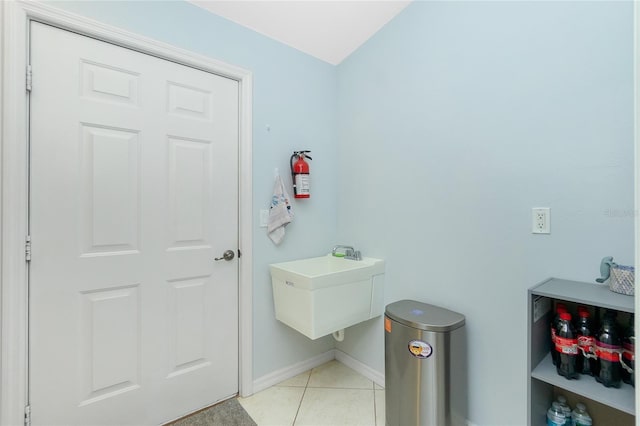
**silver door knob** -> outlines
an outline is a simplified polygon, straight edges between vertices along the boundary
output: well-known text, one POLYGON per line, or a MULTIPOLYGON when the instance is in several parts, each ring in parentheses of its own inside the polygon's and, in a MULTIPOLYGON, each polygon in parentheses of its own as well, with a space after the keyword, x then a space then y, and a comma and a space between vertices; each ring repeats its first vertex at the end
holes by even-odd
POLYGON ((215 261, 225 260, 228 261, 232 260, 235 256, 235 254, 233 250, 226 250, 223 254, 223 256, 218 258, 214 258, 215 261))

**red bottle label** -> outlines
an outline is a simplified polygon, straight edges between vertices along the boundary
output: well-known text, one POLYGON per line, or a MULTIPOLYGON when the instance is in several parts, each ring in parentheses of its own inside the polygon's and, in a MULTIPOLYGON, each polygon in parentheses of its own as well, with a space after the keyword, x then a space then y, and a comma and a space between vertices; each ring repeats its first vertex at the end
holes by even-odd
POLYGON ((596 353, 597 357, 601 360, 613 362, 620 362, 619 354, 621 350, 621 347, 617 345, 613 345, 607 344, 597 341, 596 342, 596 353))
POLYGON ((555 347, 557 352, 570 355, 577 355, 578 351, 578 340, 574 338, 567 338, 556 336, 555 339, 555 347))
POLYGON ((595 337, 589 336, 578 336, 578 346, 583 349, 586 353, 593 353, 594 351, 595 346, 596 342, 595 337))

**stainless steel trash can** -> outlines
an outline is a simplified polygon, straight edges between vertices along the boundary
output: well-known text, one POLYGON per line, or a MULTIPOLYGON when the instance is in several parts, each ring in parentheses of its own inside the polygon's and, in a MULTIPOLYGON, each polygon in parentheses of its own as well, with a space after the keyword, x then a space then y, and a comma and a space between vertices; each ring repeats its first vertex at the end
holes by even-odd
POLYGON ((450 361, 451 333, 465 325, 465 319, 463 315, 440 307, 411 300, 403 300, 387 305, 384 318, 385 334, 385 372, 386 426, 451 426, 451 368, 450 361))

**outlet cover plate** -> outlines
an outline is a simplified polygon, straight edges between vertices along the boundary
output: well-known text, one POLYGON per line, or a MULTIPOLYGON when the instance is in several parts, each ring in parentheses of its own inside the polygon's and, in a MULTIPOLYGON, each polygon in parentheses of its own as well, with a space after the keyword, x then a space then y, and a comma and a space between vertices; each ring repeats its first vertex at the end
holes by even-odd
POLYGON ((550 234, 550 208, 545 207, 532 208, 532 233, 537 234, 550 234))

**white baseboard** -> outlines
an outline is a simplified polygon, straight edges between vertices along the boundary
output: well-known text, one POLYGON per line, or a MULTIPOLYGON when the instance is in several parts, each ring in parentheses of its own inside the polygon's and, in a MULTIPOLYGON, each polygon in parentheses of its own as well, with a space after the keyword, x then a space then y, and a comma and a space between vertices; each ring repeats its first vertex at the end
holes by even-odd
POLYGON ((382 387, 386 386, 385 385, 385 381, 384 374, 372 368, 358 360, 352 357, 341 351, 336 349, 335 352, 335 359, 350 368, 382 387))
POLYGON ((311 358, 273 372, 254 380, 253 385, 253 393, 259 392, 283 381, 289 379, 316 367, 326 363, 336 358, 334 348, 324 353, 311 358))
POLYGON ((343 352, 336 349, 332 349, 324 353, 311 358, 273 372, 259 378, 253 382, 253 392, 256 393, 275 385, 328 362, 334 359, 357 372, 380 386, 384 387, 384 374, 377 371, 367 365, 343 352))

